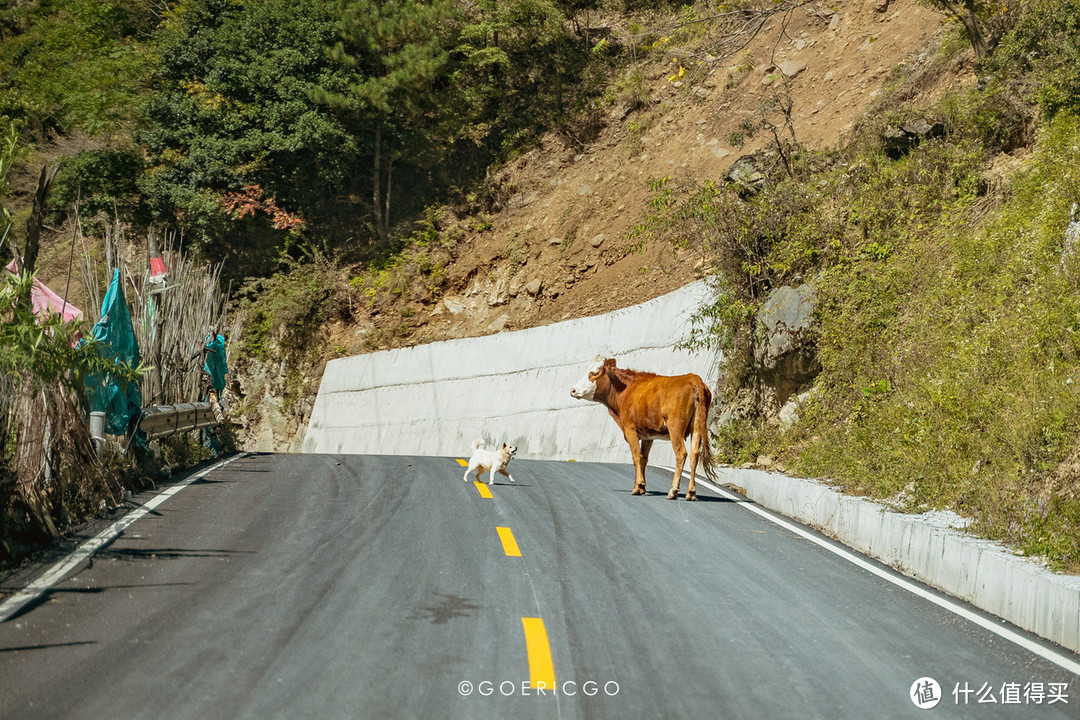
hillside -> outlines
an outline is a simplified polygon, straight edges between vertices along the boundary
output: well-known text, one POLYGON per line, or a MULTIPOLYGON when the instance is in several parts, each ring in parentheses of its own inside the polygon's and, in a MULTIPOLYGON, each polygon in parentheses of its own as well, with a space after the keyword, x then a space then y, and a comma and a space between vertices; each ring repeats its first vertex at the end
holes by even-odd
POLYGON ((242 446, 257 450, 297 449, 327 360, 387 348, 531 327, 633 305, 705 276, 717 288, 717 302, 700 310, 695 342, 726 354, 714 402, 713 439, 724 463, 785 469, 911 512, 952 510, 973 530, 1068 570, 1080 569, 1080 307, 1077 235, 1080 231, 1080 59, 1075 46, 1080 10, 1076 0, 1044 0, 975 9, 978 15, 950 19, 915 2, 693 4, 522 0, 506 3, 393 4, 388 24, 371 24, 370 0, 237 3, 220 0, 183 0, 162 18, 131 1, 113 9, 131 23, 110 23, 86 3, 20 6, 0 59, 11 81, 0 96, 8 136, 24 127, 28 140, 5 156, 6 207, 24 227, 37 166, 65 159, 44 234, 39 277, 66 287, 77 210, 91 240, 118 229, 136 268, 151 228, 181 231, 185 250, 232 282, 231 410, 242 446))
MULTIPOLYGON (((517 329, 607 311, 644 301, 687 283, 701 270, 702 258, 658 245, 637 249, 629 232, 649 213, 652 181, 669 176, 687 185, 709 179, 719 180, 737 158, 766 149, 772 140, 761 132, 734 148, 730 138, 778 92, 791 92, 793 129, 799 143, 809 149, 842 145, 897 64, 924 59, 940 32, 942 17, 912 1, 887 4, 849 3, 832 13, 812 5, 766 23, 758 38, 734 57, 704 62, 680 80, 670 79, 680 66, 673 53, 642 66, 641 106, 633 110, 617 95, 606 109, 603 129, 587 147, 578 150, 553 134, 496 173, 493 183, 505 198, 487 229, 468 238, 448 269, 449 289, 429 313, 426 329, 416 340, 481 334, 498 329, 517 329)), ((961 68, 939 82, 974 82, 961 68)))
MULTIPOLYGON (((654 53, 626 73, 628 89, 609 94, 602 108, 602 128, 586 147, 574 147, 562 133, 549 133, 540 144, 496 171, 491 181, 499 199, 480 232, 469 227, 470 218, 458 222, 463 237, 445 263, 445 282, 438 297, 426 290, 407 261, 397 282, 408 288, 400 302, 381 298, 368 309, 354 306, 348 321, 335 323, 325 343, 336 356, 419 343, 525 328, 600 313, 643 302, 700 278, 709 266, 700 251, 638 241, 630 232, 649 214, 655 180, 671 177, 687 188, 706 179, 719 180, 738 158, 767 149, 774 140, 767 132, 745 133, 775 98, 790 95, 790 122, 797 142, 810 150, 840 146, 847 140, 898 65, 929 65, 942 35, 943 16, 914 1, 843 4, 834 11, 812 4, 770 20, 754 40, 732 57, 695 59, 676 49, 654 53), (731 142, 740 132, 746 138, 740 147, 731 142), (672 77, 689 65, 683 78, 672 77)), ((244 382, 245 405, 257 416, 246 428, 247 445, 260 450, 298 448, 318 384, 318 361, 300 391, 281 399, 285 373, 280 367, 255 374, 244 382), (287 408, 294 400, 299 416, 287 408)), ((924 101, 954 84, 974 84, 970 59, 961 58, 924 88, 924 101)))
POLYGON ((480 198, 428 214, 422 229, 389 262, 356 268, 310 267, 284 281, 259 286, 262 319, 319 305, 323 353, 312 352, 314 335, 298 335, 279 322, 277 333, 299 363, 250 364, 238 389, 250 447, 297 449, 326 358, 392 347, 535 326, 632 305, 704 276, 717 283, 718 300, 702 310, 699 341, 725 352, 712 427, 718 453, 725 463, 788 470, 912 513, 948 509, 970 529, 1070 571, 1080 567, 1080 477, 1077 473, 1080 358, 1074 226, 1080 196, 1075 61, 1069 42, 1078 15, 1072 5, 1049 1, 994 16, 996 49, 977 59, 960 25, 914 3, 844 5, 832 10, 805 4, 773 17, 747 45, 719 58, 708 36, 682 37, 682 48, 661 33, 646 56, 615 79, 592 115, 592 133, 550 133, 489 175, 480 198))

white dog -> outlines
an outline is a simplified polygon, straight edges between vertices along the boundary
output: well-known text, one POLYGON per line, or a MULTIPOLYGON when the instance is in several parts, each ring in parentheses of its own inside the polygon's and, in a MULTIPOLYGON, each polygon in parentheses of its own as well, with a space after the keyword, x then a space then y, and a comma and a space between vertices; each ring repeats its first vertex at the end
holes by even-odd
POLYGON ((506 469, 510 461, 515 455, 517 448, 504 442, 499 450, 484 449, 484 440, 479 439, 473 442, 473 452, 463 479, 468 483, 470 473, 476 470, 475 481, 480 482, 480 476, 485 472, 489 473, 488 485, 492 485, 494 481, 494 476, 497 472, 509 478, 511 482, 516 482, 506 469))

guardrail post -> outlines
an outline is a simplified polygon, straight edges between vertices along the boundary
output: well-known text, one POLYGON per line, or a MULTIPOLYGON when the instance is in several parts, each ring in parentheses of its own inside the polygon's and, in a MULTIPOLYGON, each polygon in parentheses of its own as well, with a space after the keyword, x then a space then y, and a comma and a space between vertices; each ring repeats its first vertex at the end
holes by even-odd
POLYGON ((105 413, 100 411, 90 411, 89 426, 90 436, 94 445, 96 457, 100 460, 102 456, 104 447, 106 440, 104 431, 105 417, 105 413))

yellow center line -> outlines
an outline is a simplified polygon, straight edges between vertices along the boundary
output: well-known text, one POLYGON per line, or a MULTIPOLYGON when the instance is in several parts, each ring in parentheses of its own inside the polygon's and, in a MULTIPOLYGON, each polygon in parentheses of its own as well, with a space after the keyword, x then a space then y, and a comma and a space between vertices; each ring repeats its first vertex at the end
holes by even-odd
POLYGON ((496 528, 502 543, 506 556, 511 557, 521 557, 521 552, 514 536, 510 528, 501 526, 496 528))
POLYGON ((491 492, 486 483, 479 481, 474 481, 474 484, 477 488, 482 498, 494 499, 491 492))
POLYGON ((464 467, 468 467, 468 461, 459 458, 455 460, 460 466, 464 467))
POLYGON ((555 676, 549 643, 542 618, 534 618, 522 617, 522 623, 525 637, 530 676, 530 687, 536 689, 541 687, 550 690, 555 688, 555 676))

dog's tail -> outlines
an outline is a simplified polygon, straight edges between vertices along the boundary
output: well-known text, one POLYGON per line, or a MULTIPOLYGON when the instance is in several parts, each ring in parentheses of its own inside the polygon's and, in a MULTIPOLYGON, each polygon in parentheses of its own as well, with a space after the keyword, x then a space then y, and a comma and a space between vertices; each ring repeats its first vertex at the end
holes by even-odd
POLYGON ((473 451, 475 451, 485 445, 485 441, 482 439, 476 439, 473 443, 472 447, 473 451))

